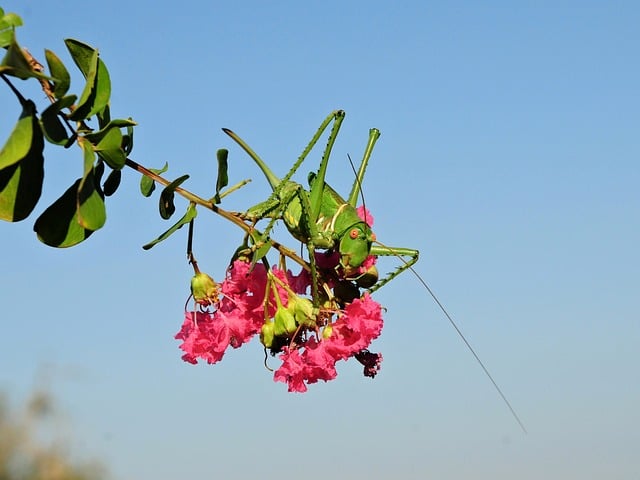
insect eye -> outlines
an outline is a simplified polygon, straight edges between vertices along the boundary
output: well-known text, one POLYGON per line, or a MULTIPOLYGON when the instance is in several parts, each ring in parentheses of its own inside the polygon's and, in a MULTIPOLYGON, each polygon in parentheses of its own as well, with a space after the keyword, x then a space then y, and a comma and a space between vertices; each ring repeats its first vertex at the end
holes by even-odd
POLYGON ((351 239, 355 239, 358 238, 359 234, 359 230, 355 228, 350 231, 349 235, 351 239))

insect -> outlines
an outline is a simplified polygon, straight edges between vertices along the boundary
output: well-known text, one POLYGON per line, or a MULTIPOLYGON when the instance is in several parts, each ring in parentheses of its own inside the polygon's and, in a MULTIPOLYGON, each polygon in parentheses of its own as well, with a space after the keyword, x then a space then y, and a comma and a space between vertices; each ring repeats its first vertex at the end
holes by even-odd
POLYGON ((378 242, 367 222, 359 216, 356 207, 361 184, 374 146, 380 135, 379 129, 371 128, 367 145, 350 193, 346 200, 325 182, 325 177, 330 155, 345 114, 341 109, 327 116, 288 173, 281 179, 277 177, 260 157, 236 134, 227 128, 223 129, 255 162, 264 174, 272 189, 272 193, 268 199, 247 210, 246 217, 255 221, 265 218, 272 219, 263 232, 266 238, 278 219, 282 219, 291 234, 308 247, 311 266, 315 269, 314 252, 319 249, 335 251, 339 256, 339 266, 343 272, 343 278, 354 281, 360 286, 374 291, 417 262, 419 253, 416 249, 387 247, 378 242), (317 173, 309 173, 309 191, 291 179, 330 124, 333 123, 317 173), (379 256, 395 256, 403 259, 401 266, 382 279, 378 279, 376 270, 362 271, 361 267, 370 255, 379 256))
POLYGON ((267 218, 271 219, 264 231, 262 240, 265 244, 276 220, 282 220, 291 234, 308 247, 312 281, 312 297, 317 308, 318 291, 315 255, 316 250, 336 251, 339 256, 339 267, 342 271, 342 277, 371 292, 375 291, 407 269, 411 270, 439 307, 491 382, 521 428, 526 433, 524 425, 497 383, 451 316, 425 281, 413 268, 419 257, 419 250, 386 246, 377 240, 367 221, 359 216, 356 207, 362 181, 375 144, 381 134, 376 128, 370 129, 368 141, 349 196, 345 199, 325 182, 325 178, 330 155, 345 114, 343 110, 337 110, 327 116, 288 173, 280 180, 259 156, 239 136, 229 129, 223 129, 254 161, 262 171, 271 187, 272 193, 267 200, 247 210, 245 217, 254 222, 267 218), (317 173, 309 173, 309 191, 291 179, 302 164, 325 131, 333 122, 317 173), (369 255, 378 256, 393 256, 401 259, 401 265, 380 280, 375 270, 361 271, 369 255))

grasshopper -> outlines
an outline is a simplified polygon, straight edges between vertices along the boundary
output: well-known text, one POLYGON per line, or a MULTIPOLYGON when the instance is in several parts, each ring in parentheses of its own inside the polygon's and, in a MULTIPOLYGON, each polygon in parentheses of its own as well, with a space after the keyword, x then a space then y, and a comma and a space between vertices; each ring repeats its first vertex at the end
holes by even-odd
POLYGON ((358 286, 366 288, 373 292, 416 263, 420 253, 415 249, 387 247, 378 242, 368 224, 357 214, 356 207, 361 184, 374 146, 380 135, 379 129, 371 128, 367 145, 347 201, 325 182, 325 177, 330 155, 345 114, 343 110, 336 110, 327 116, 288 173, 281 179, 277 177, 260 157, 236 134, 227 128, 223 129, 255 162, 264 174, 273 191, 267 200, 247 210, 245 217, 254 221, 269 217, 271 221, 264 231, 265 240, 277 219, 282 219, 291 235, 308 247, 313 280, 315 280, 315 267, 314 252, 319 249, 335 251, 339 254, 339 266, 344 273, 343 278, 355 281, 358 286), (309 191, 291 179, 332 122, 333 122, 317 173, 309 173, 309 191), (377 271, 373 270, 363 273, 360 268, 370 255, 379 256, 396 256, 402 259, 402 265, 382 279, 378 279, 377 271))

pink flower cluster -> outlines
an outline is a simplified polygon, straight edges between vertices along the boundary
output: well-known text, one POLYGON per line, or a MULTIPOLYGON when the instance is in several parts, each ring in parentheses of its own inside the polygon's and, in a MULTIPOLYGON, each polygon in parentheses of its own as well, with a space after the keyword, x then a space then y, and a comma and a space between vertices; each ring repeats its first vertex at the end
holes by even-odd
POLYGON ((377 355, 378 360, 371 365, 371 360, 367 359, 365 366, 365 376, 374 377, 380 367, 382 356, 378 354, 370 354, 366 349, 373 340, 378 337, 381 332, 383 324, 380 305, 366 293, 361 299, 357 299, 348 305, 336 321, 331 324, 329 335, 318 341, 316 337, 312 335, 296 349, 285 347, 280 357, 283 361, 282 366, 275 372, 274 380, 287 383, 289 392, 305 392, 308 384, 315 383, 319 380, 329 381, 335 378, 337 374, 335 367, 336 361, 345 360, 352 356, 366 358, 365 352, 370 355, 377 355))
MULTIPOLYGON (((221 360, 228 347, 237 348, 251 339, 274 317, 277 308, 286 308, 292 294, 304 295, 310 285, 310 275, 304 270, 296 276, 276 268, 271 268, 271 272, 279 280, 273 283, 278 295, 278 300, 269 285, 267 269, 261 264, 254 265, 238 260, 233 263, 219 289, 221 296, 214 311, 185 311, 185 320, 175 338, 182 341, 180 349, 184 351, 183 360, 195 365, 200 359, 212 364, 221 360)), ((305 392, 308 384, 335 379, 337 373, 335 367, 337 361, 354 357, 365 366, 364 375, 374 377, 380 368, 381 354, 370 353, 367 349, 371 342, 380 335, 383 323, 380 305, 365 293, 361 298, 357 298, 340 310, 321 310, 315 328, 301 325, 297 333, 286 338, 273 353, 280 352, 281 366, 275 371, 274 380, 287 383, 289 392, 305 392)))

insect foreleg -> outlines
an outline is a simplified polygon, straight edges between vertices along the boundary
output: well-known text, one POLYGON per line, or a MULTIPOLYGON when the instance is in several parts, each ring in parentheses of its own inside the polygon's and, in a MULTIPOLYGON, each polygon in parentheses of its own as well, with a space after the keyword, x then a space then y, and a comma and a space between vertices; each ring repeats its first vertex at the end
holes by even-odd
POLYGON ((419 251, 414 249, 389 247, 376 241, 376 244, 372 245, 370 252, 371 255, 380 256, 393 256, 398 258, 401 260, 402 264, 383 278, 378 280, 369 290, 371 292, 375 291, 383 286, 401 273, 408 269, 412 269, 412 266, 418 261, 419 255, 419 251))

